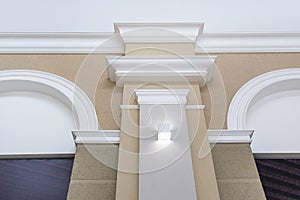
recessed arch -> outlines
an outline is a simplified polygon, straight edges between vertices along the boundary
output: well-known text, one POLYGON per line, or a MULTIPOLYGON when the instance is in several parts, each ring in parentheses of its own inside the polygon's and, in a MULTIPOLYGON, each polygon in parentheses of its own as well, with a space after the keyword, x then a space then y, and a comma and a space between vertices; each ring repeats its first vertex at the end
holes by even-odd
POLYGON ((300 148, 299 144, 300 140, 300 128, 299 124, 300 114, 300 68, 291 68, 289 69, 277 70, 260 75, 251 80, 241 87, 234 97, 230 105, 228 112, 227 123, 228 129, 255 129, 253 140, 251 145, 253 153, 257 156, 272 158, 279 157, 299 157, 300 153, 300 148))
POLYGON ((71 154, 75 153, 75 146, 71 132, 73 130, 98 130, 98 121, 94 106, 86 94, 78 87, 73 83, 59 76, 50 73, 32 70, 4 70, 0 72, 0 119, 3 123, 0 123, 0 137, 2 138, 0 144, 0 155, 4 156, 17 155, 24 155, 71 154))

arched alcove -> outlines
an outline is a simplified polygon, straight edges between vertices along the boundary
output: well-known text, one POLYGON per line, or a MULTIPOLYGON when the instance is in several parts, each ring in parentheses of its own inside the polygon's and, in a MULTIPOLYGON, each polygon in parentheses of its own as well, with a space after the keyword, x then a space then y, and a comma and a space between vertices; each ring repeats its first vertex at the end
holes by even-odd
POLYGON ((253 141, 251 145, 253 153, 258 157, 275 158, 299 157, 300 153, 300 128, 299 124, 300 114, 300 68, 293 68, 289 69, 279 70, 263 74, 247 82, 235 95, 230 105, 228 113, 228 129, 254 129, 253 141))
POLYGON ((56 75, 44 72, 31 70, 5 70, 0 72, 0 155, 4 156, 21 155, 42 155, 65 154, 71 154, 75 153, 75 146, 71 132, 73 130, 98 130, 98 124, 97 116, 93 105, 85 93, 73 83, 63 78, 56 75))

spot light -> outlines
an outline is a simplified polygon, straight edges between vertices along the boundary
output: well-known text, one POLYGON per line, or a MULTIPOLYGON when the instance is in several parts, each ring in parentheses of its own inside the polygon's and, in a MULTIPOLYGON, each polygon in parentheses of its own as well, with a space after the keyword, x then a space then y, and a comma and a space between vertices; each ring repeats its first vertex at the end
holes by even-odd
POLYGON ((169 141, 171 141, 171 128, 170 124, 166 123, 167 124, 160 124, 158 127, 158 140, 169 141))

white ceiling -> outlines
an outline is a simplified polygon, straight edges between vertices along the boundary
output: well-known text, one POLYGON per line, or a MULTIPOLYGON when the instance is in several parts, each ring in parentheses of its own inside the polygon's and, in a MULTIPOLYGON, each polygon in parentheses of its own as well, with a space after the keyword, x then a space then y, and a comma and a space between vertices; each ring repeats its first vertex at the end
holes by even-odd
POLYGON ((296 0, 284 0, 279 1, 267 0, 254 0, 250 1, 242 0, 165 0, 153 0, 149 1, 135 0, 116 0, 112 1, 102 0, 28 0, 24 1, 20 0, 0 0, 0 32, 113 32, 113 22, 122 21, 128 21, 132 22, 141 21, 205 21, 206 23, 204 32, 208 33, 229 32, 300 32, 300 12, 298 11, 300 6, 300 1, 296 0))

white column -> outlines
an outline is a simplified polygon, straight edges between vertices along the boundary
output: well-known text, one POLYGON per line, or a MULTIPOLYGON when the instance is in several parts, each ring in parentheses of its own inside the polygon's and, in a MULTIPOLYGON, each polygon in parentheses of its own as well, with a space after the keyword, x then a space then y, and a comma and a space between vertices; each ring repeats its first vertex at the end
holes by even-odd
POLYGON ((139 200, 164 200, 168 199, 177 200, 190 200, 197 199, 192 162, 190 148, 190 142, 185 107, 188 90, 136 90, 137 100, 140 105, 140 128, 139 151, 139 200), (171 132, 171 140, 158 140, 158 130, 160 126, 169 127, 171 132))

